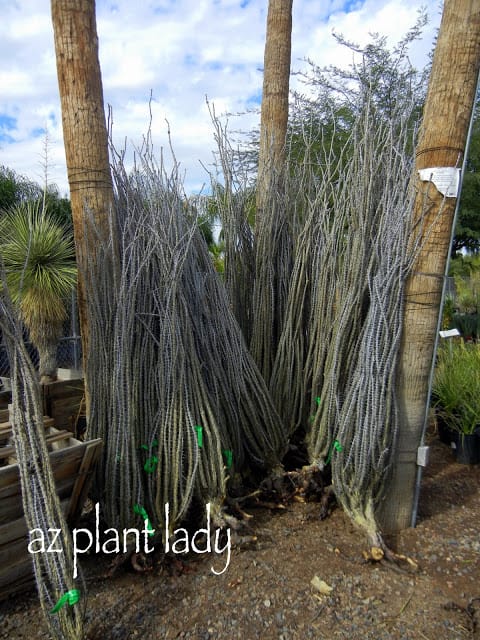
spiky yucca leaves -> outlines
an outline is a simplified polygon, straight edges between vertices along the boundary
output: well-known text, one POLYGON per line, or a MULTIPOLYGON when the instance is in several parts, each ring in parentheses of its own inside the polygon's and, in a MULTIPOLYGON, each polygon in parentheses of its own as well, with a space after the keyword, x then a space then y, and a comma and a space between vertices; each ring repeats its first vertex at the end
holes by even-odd
POLYGON ((0 251, 5 265, 7 285, 14 303, 18 304, 23 322, 28 330, 32 341, 38 350, 40 358, 39 372, 41 381, 45 382, 55 379, 57 366, 56 353, 58 342, 61 336, 62 326, 67 316, 65 300, 75 285, 77 272, 74 260, 74 245, 62 225, 38 202, 25 202, 17 205, 4 213, 0 221, 0 251))

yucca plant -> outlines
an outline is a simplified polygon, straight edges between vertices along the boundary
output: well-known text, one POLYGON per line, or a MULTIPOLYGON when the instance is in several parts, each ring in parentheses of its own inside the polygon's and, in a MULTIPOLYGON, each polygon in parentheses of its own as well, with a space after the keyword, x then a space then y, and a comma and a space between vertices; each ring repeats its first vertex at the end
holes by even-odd
POLYGON ((38 350, 40 360, 39 365, 40 382, 45 383, 56 379, 57 365, 57 347, 62 334, 62 326, 67 317, 65 301, 75 285, 77 273, 74 257, 74 247, 72 239, 59 221, 45 209, 44 205, 39 201, 20 203, 3 213, 0 219, 0 253, 6 272, 6 283, 13 301, 18 305, 24 325, 28 329, 31 341, 38 350))

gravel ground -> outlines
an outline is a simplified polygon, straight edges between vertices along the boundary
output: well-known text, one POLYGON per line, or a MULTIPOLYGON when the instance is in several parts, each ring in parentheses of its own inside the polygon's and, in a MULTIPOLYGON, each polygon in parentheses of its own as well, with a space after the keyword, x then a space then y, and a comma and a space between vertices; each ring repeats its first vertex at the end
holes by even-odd
MULTIPOLYGON (((226 564, 217 556, 196 556, 166 565, 159 557, 150 572, 140 574, 127 567, 119 567, 111 577, 106 577, 111 557, 85 556, 83 564, 88 580, 86 640, 145 638, 149 640, 181 638, 209 640, 257 639, 268 640, 338 639, 384 640, 393 639, 462 640, 480 638, 480 466, 457 465, 449 448, 435 440, 432 444, 431 462, 424 475, 417 528, 403 532, 389 542, 396 551, 416 559, 421 567, 415 575, 396 571, 386 564, 366 562, 362 555, 367 543, 338 508, 324 522, 318 519, 318 505, 313 503, 292 503, 286 510, 251 509, 257 542, 233 550, 230 564, 224 574, 216 576, 210 570, 213 561, 220 570, 226 564), (311 580, 316 576, 333 588, 327 596, 312 587, 311 580)), ((49 639, 34 591, 0 603, 0 638, 14 640, 49 639)))

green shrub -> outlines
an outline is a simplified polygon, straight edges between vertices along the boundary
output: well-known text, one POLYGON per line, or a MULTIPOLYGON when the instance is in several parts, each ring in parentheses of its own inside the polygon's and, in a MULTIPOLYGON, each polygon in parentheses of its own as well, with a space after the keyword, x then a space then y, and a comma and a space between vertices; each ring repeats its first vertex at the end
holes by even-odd
POLYGON ((465 314, 457 313, 453 315, 453 322, 452 320, 453 327, 456 327, 464 338, 470 337, 477 340, 480 335, 480 315, 476 313, 474 314, 465 314))
POLYGON ((480 423, 480 345, 467 345, 460 343, 442 345, 438 352, 438 356, 434 379, 433 392, 434 404, 442 417, 449 426, 464 434, 472 434, 480 423))

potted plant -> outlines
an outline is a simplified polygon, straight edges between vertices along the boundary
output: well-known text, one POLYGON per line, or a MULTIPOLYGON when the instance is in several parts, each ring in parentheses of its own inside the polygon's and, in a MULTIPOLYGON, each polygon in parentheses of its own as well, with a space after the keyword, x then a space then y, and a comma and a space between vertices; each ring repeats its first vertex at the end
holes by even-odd
POLYGON ((455 448, 458 437, 457 425, 459 408, 462 389, 462 373, 458 367, 453 371, 452 369, 455 359, 453 351, 457 350, 453 344, 449 343, 440 346, 438 352, 432 394, 432 403, 435 408, 436 420, 438 430, 438 434, 441 441, 455 448))
POLYGON ((475 344, 471 345, 460 343, 444 345, 439 349, 437 364, 435 372, 433 395, 438 417, 448 429, 455 433, 456 437, 451 439, 455 444, 458 463, 475 464, 480 461, 480 346, 475 344))

